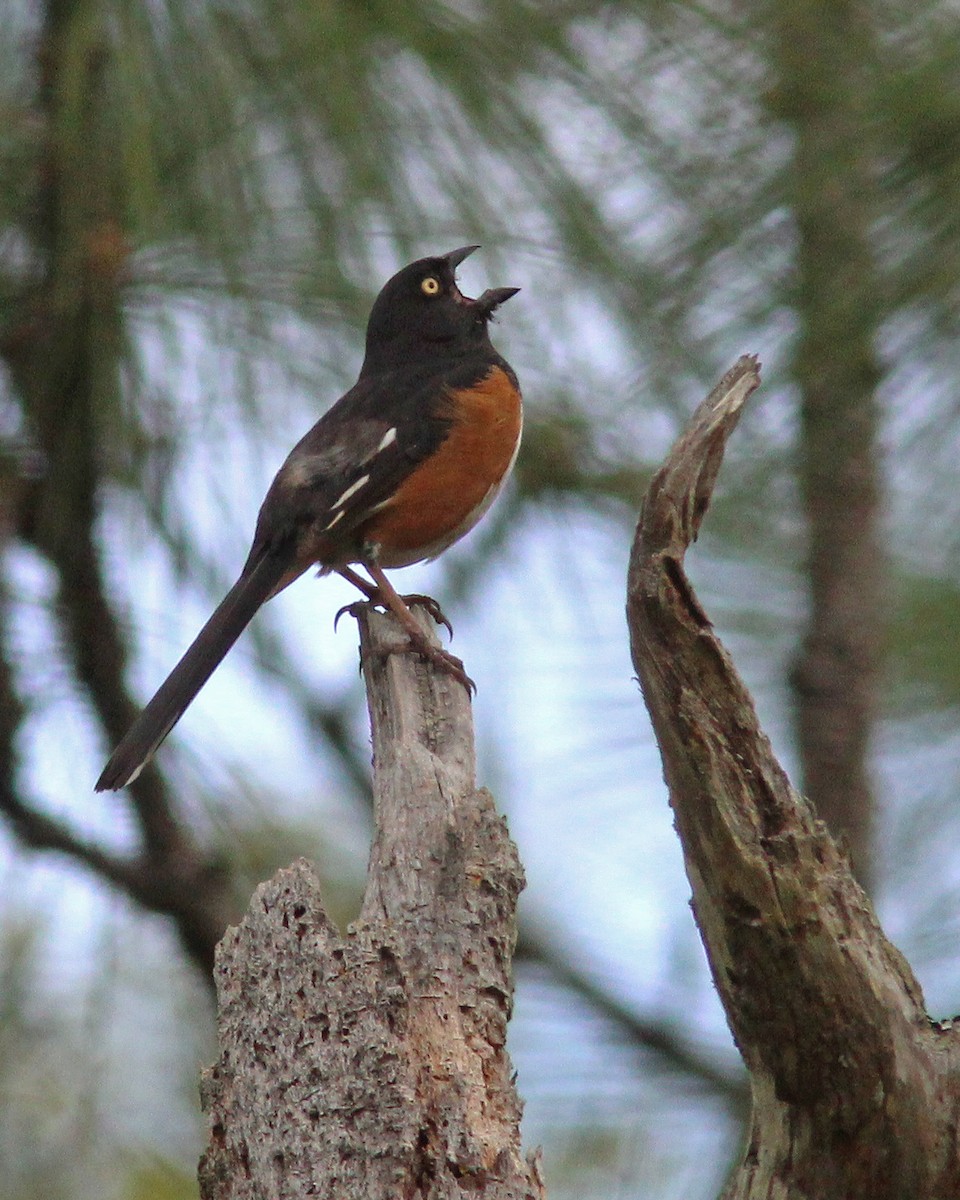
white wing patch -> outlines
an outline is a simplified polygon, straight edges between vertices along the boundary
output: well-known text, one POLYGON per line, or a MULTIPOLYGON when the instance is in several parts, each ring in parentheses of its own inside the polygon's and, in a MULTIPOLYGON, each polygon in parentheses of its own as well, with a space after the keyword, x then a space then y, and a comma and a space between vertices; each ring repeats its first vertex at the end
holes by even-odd
MULTIPOLYGON (((397 440, 397 427, 388 427, 384 433, 384 421, 367 420, 354 423, 347 431, 341 431, 335 440, 317 449, 304 448, 300 444, 291 452, 278 474, 281 484, 292 489, 311 488, 338 474, 349 473, 367 464, 397 440)), ((348 493, 333 506, 335 510, 345 499, 348 493)))
POLYGON ((341 508, 352 495, 353 495, 369 482, 370 476, 368 474, 361 477, 346 489, 338 499, 331 507, 334 510, 341 508))
MULTIPOLYGON (((337 440, 317 452, 305 452, 296 447, 282 468, 279 478, 284 486, 296 489, 306 489, 322 485, 325 479, 345 471, 372 464, 378 456, 397 442, 398 431, 395 425, 384 430, 384 422, 367 421, 358 423, 350 431, 350 438, 342 435, 337 440)), ((370 482, 371 474, 369 470, 349 485, 327 511, 330 519, 321 532, 328 533, 346 516, 348 503, 370 482)))
POLYGON ((331 507, 336 514, 333 518, 324 528, 324 532, 329 532, 345 514, 344 506, 348 500, 369 482, 370 474, 362 476, 347 488, 331 507))

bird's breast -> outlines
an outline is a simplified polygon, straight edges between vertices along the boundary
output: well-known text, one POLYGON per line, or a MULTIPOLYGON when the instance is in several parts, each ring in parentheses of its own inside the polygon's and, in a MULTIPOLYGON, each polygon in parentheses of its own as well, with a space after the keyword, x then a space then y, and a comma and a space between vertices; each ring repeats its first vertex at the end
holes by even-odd
POLYGON ((436 556, 469 531, 488 510, 509 474, 519 449, 522 427, 522 404, 520 391, 511 373, 495 364, 477 384, 448 392, 442 414, 449 422, 449 432, 438 448, 406 477, 391 497, 365 523, 361 531, 364 544, 377 548, 382 567, 401 567, 436 556))

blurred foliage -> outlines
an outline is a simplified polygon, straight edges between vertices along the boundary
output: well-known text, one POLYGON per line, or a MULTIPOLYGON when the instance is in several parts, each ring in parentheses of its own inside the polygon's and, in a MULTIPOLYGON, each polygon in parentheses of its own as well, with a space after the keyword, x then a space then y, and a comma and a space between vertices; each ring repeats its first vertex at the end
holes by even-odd
MULTIPOLYGON (((492 611, 519 613, 514 656, 497 652, 495 665, 522 698, 524 663, 537 695, 480 723, 505 735, 487 756, 511 791, 502 797, 521 828, 532 782, 508 769, 515 756, 543 769, 564 801, 536 813, 540 841, 583 855, 582 812, 634 861, 655 861, 649 813, 628 816, 615 789, 637 769, 621 748, 637 734, 618 690, 627 666, 598 588, 651 470, 702 388, 740 351, 760 350, 767 382, 729 453, 708 530, 711 599, 773 718, 784 706, 780 659, 802 603, 802 538, 793 479, 795 391, 784 366, 797 330, 796 231, 788 200, 793 140, 772 59, 772 29, 790 3, 683 3, 377 2, 6 0, 0 31, 0 357, 0 538, 12 660, 25 707, 19 783, 45 807, 106 844, 136 844, 123 806, 92 808, 85 792, 104 738, 76 676, 49 560, 14 535, 11 513, 47 466, 13 365, 36 329, 41 285, 50 280, 57 314, 88 314, 75 325, 96 388, 97 531, 115 615, 136 651, 133 676, 146 691, 242 560, 256 501, 285 449, 352 378, 369 300, 389 272, 410 257, 474 240, 484 242, 483 279, 524 287, 496 335, 523 378, 530 414, 514 492, 465 549, 440 566, 440 586, 472 599, 477 621, 492 611), (516 731, 533 708, 565 717, 545 751, 516 731), (575 793, 576 768, 612 780, 610 795, 575 793), (492 596, 502 564, 519 583, 498 610, 492 596)), ((891 0, 868 5, 872 43, 862 134, 874 153, 875 251, 888 423, 891 710, 917 719, 960 700, 956 455, 960 254, 960 31, 950 4, 891 0)), ((188 1196, 189 1135, 126 1159, 104 1112, 117 1098, 86 1087, 105 1058, 96 1000, 121 974, 109 936, 79 954, 78 931, 128 929, 131 962, 145 927, 163 945, 149 961, 156 976, 123 994, 139 1021, 152 992, 183 993, 175 951, 145 918, 115 910, 96 885, 67 871, 36 886, 65 899, 48 931, 23 922, 13 903, 23 869, 3 889, 0 1037, 4 1100, 0 1149, 11 1196, 188 1196), (86 958, 68 990, 35 968, 66 951, 86 958), (116 1173, 98 1173, 108 1145, 116 1173)), ((292 729, 283 762, 322 746, 316 769, 278 779, 247 724, 235 732, 228 714, 197 749, 166 758, 192 824, 229 866, 238 895, 297 851, 328 861, 338 918, 348 919, 362 867, 367 734, 353 668, 311 671, 272 613, 251 632, 240 689, 265 693, 258 711, 292 729)), ((698 1157, 690 1129, 711 1121, 691 1100, 669 1134, 658 1134, 655 1106, 688 1101, 640 1069, 616 1119, 571 1121, 552 1142, 555 1196, 689 1195, 712 1184, 715 1159, 698 1184, 676 1165, 698 1157)), ((639 993, 663 972, 667 1004, 701 1021, 703 963, 679 982, 652 952, 645 962, 620 964, 619 987, 639 993)), ((565 1098, 591 1089, 538 1051, 533 1019, 515 1030, 519 1060, 565 1098)), ((613 881, 580 926, 611 929, 643 882, 622 867, 603 867, 613 881)), ((610 1048, 592 1044, 579 1013, 550 1051, 577 1043, 604 1064, 610 1048)), ((178 1030, 207 1028, 208 1010, 187 998, 178 1030)), ((158 1081, 156 1103, 194 1115, 175 1086, 158 1081)), ((530 904, 584 903, 565 881, 530 904)), ((143 1017, 144 1038, 173 1037, 156 1013, 143 1017)), ((663 957, 695 955, 679 934, 663 957)), ((830 189, 830 162, 813 183, 830 189)))
POLYGON ((900 685, 892 698, 909 712, 923 711, 932 707, 960 708, 960 640, 957 635, 958 615, 960 611, 960 585, 956 580, 924 576, 901 575, 897 582, 897 599, 890 627, 890 646, 894 681, 900 685))
POLYGON ((193 1200, 198 1194, 198 1187, 194 1173, 188 1173, 160 1159, 155 1159, 132 1170, 127 1180, 124 1192, 124 1200, 193 1200))

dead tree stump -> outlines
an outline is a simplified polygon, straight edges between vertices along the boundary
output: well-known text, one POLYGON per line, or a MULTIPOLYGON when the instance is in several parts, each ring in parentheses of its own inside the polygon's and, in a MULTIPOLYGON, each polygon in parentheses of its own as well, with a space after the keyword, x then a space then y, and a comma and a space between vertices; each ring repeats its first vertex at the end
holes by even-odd
MULTIPOLYGON (((303 859, 259 887, 240 926, 228 930, 217 952, 220 1060, 205 1073, 202 1091, 211 1136, 199 1170, 203 1200, 300 1200, 311 1195, 339 1200, 453 1200, 536 1200, 543 1195, 537 1163, 522 1158, 518 1128, 521 1110, 504 1041, 512 1002, 511 963, 516 934, 515 905, 524 880, 516 851, 487 791, 476 789, 471 704, 462 686, 414 655, 392 652, 406 640, 390 616, 368 609, 360 613, 361 647, 372 727, 376 828, 362 913, 344 935, 326 917, 316 870, 303 859)), ((434 634, 425 613, 415 609, 425 629, 434 634)))

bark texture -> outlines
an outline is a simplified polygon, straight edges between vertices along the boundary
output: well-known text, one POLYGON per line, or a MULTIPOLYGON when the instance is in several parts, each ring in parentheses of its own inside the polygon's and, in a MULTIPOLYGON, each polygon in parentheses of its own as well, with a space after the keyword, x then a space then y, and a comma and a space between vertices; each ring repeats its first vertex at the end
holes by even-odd
POLYGON ((807 802, 792 789, 757 722, 753 704, 683 572, 683 559, 707 508, 725 445, 748 395, 760 382, 756 361, 745 357, 705 401, 649 486, 632 551, 628 585, 628 613, 633 659, 656 731, 693 895, 694 910, 729 1024, 749 1070, 754 1108, 745 1159, 724 1192, 725 1200, 942 1200, 960 1196, 960 1155, 956 1133, 960 1111, 960 1044, 951 1022, 933 1023, 926 1016, 921 990, 905 960, 885 936, 846 859, 807 802))
POLYGON ((515 940, 515 904, 524 880, 514 847, 487 791, 476 789, 470 701, 463 688, 420 658, 392 651, 406 641, 390 617, 368 609, 360 613, 362 653, 373 733, 376 829, 365 896, 359 920, 342 936, 325 915, 316 872, 303 859, 258 889, 240 926, 228 930, 217 952, 220 1058, 204 1077, 203 1101, 210 1120, 210 1142, 200 1166, 201 1194, 206 1200, 281 1200, 313 1196, 350 1200, 481 1197, 485 1200, 535 1200, 543 1194, 538 1167, 521 1156, 518 1100, 504 1043, 512 1001, 511 961, 515 940))

